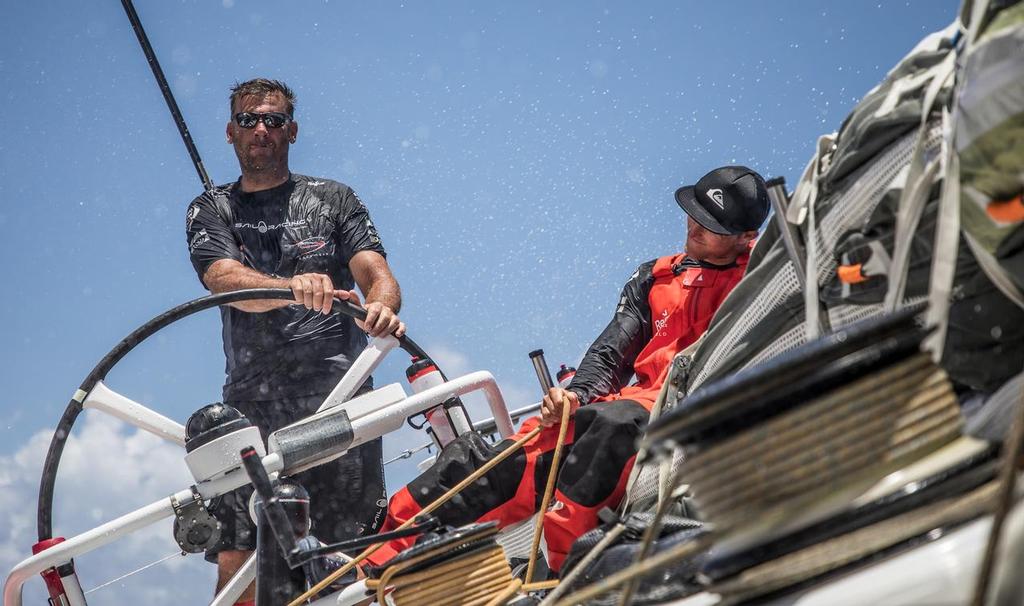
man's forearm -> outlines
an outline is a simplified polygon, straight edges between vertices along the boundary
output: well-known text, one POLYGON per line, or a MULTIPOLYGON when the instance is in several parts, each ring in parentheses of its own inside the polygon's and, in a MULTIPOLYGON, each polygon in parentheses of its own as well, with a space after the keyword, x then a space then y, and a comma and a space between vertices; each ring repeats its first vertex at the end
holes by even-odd
MULTIPOLYGON (((203 280, 209 290, 215 294, 245 289, 262 288, 289 288, 289 281, 285 279, 272 277, 245 266, 238 262, 233 260, 222 259, 212 264, 203 276, 203 280)), ((258 313, 284 307, 294 302, 287 300, 255 300, 229 304, 242 311, 258 313)))
POLYGON ((366 293, 364 293, 366 303, 378 302, 384 305, 397 314, 400 310, 401 304, 401 294, 399 286, 396 280, 390 276, 385 277, 381 277, 374 281, 366 293))

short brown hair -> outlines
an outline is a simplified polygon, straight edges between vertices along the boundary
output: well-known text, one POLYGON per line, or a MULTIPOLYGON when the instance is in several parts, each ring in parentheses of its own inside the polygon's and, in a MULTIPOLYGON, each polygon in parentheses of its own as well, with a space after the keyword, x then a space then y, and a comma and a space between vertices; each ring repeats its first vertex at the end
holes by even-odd
POLYGON ((241 83, 237 83, 231 88, 230 105, 230 112, 234 112, 234 103, 243 97, 252 96, 264 97, 275 92, 280 94, 286 99, 286 111, 290 117, 294 117, 294 106, 296 97, 293 91, 282 81, 263 78, 256 78, 241 83))

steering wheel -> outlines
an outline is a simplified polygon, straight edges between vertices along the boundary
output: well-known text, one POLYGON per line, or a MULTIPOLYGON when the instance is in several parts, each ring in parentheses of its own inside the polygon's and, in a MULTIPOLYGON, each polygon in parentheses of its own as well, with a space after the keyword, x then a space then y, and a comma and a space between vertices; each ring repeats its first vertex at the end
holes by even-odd
MULTIPOLYGON (((52 538, 52 510, 55 481, 63 450, 77 417, 85 408, 84 403, 89 395, 120 360, 138 345, 158 331, 175 322, 202 310, 237 302, 266 299, 287 300, 294 299, 291 289, 248 289, 202 297, 179 305, 155 317, 132 332, 107 353, 87 376, 73 396, 59 421, 49 446, 43 469, 38 500, 37 519, 38 541, 43 542, 52 538)), ((350 302, 335 297, 334 308, 358 321, 366 318, 366 310, 350 302)), ((430 357, 412 340, 405 335, 397 337, 400 347, 412 355, 424 358, 430 357)), ((146 408, 133 403, 129 399, 130 404, 160 420, 168 420, 146 408)), ((124 398, 104 386, 105 390, 117 398, 124 398)))

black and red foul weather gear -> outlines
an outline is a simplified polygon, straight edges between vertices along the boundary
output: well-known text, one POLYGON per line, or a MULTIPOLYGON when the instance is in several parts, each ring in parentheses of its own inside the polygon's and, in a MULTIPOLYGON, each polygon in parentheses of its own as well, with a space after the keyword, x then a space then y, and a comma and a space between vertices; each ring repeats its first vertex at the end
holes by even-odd
MULTIPOLYGON (((678 254, 642 264, 625 285, 613 319, 589 349, 568 388, 579 395, 582 405, 570 422, 553 504, 544 514, 544 531, 550 568, 558 572, 574 540, 597 525, 600 508, 619 506, 636 453, 635 440, 642 432, 675 353, 690 345, 706 330, 715 311, 742 276, 750 254, 744 252, 733 265, 717 266, 678 254), (625 385, 634 373, 638 379, 634 385, 625 385)), ((504 527, 532 516, 539 507, 559 430, 556 425, 545 430, 434 513, 444 523, 453 525, 496 520, 504 527)), ((462 435, 443 450, 432 467, 392 497, 383 531, 393 530, 539 424, 538 416, 525 420, 518 434, 492 447, 474 432, 462 435)), ((413 539, 399 539, 386 544, 369 558, 379 565, 412 543, 413 539)))
POLYGON ((732 265, 720 266, 697 260, 682 254, 660 258, 640 266, 623 289, 615 316, 586 353, 569 388, 579 396, 581 402, 606 401, 621 399, 636 400, 649 410, 657 396, 674 355, 695 341, 707 328, 715 312, 742 276, 750 255, 745 251, 732 265), (626 383, 633 374, 637 380, 632 386, 626 383))

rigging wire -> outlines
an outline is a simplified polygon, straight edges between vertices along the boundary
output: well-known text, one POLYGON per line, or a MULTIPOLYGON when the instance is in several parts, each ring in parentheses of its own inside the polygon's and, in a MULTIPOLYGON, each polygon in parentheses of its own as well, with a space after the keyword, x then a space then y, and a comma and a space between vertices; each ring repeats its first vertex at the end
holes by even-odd
POLYGON ((391 459, 384 461, 384 465, 388 465, 397 461, 410 458, 416 453, 426 449, 428 453, 433 444, 432 442, 411 449, 407 449, 391 459))
POLYGON ((160 564, 176 556, 186 556, 184 552, 177 550, 177 551, 157 560, 125 574, 103 583, 82 593, 86 595, 104 588, 117 582, 132 576, 145 570, 160 564))
MULTIPOLYGON (((491 418, 472 424, 473 431, 485 437, 490 436, 492 437, 497 433, 496 424, 493 418, 491 418)), ((425 449, 430 452, 435 443, 431 441, 414 448, 404 450, 399 454, 383 463, 388 465, 397 461, 410 458, 415 454, 425 449)), ((538 402, 509 412, 510 419, 515 423, 522 418, 537 412, 541 406, 541 402, 538 402)), ((418 430, 423 426, 413 426, 418 430)), ((500 441, 500 435, 494 442, 500 441)))

